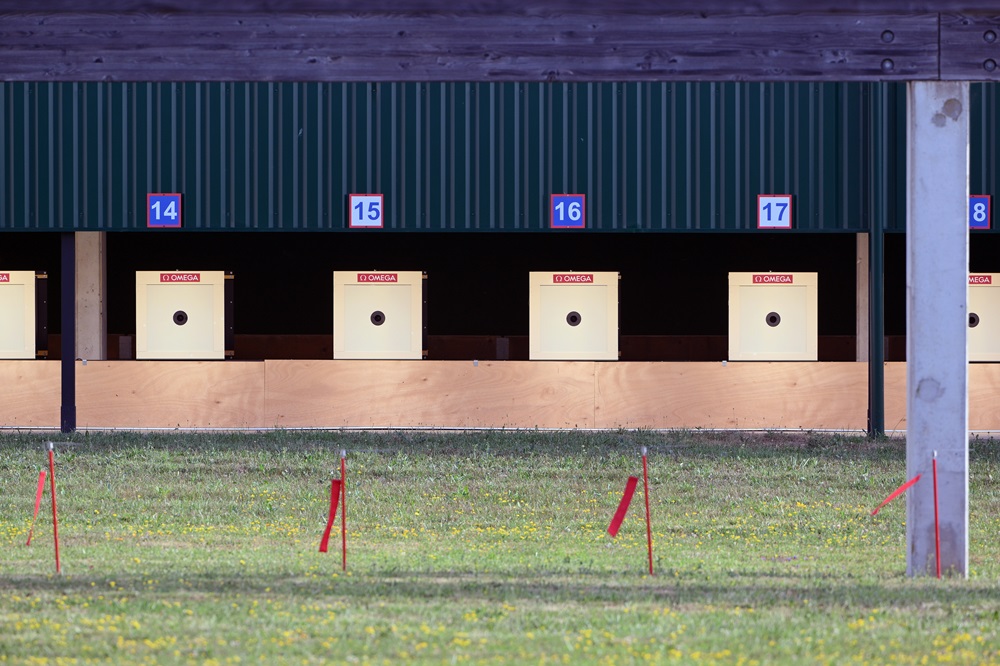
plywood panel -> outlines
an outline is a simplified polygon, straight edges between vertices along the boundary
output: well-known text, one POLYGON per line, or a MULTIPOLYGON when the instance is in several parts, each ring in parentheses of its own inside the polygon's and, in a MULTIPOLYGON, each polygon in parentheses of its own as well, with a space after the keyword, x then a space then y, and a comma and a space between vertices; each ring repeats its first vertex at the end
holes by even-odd
POLYGON ((593 428, 594 362, 560 362, 336 361, 276 361, 265 361, 267 372, 267 425, 273 427, 392 427, 593 428))
POLYGON ((259 427, 264 410, 264 364, 259 362, 166 361, 93 361, 86 364, 77 363, 77 423, 80 428, 232 428, 259 427))
POLYGON ((867 398, 867 365, 856 363, 783 362, 779 363, 733 362, 721 363, 660 363, 598 364, 597 369, 596 402, 596 424, 598 428, 637 427, 660 428, 812 429, 863 430, 866 426, 867 398))
POLYGON ((1000 432, 1000 364, 994 363, 971 363, 969 367, 969 430, 1000 432))
POLYGON ((10 360, 0 362, 0 427, 23 427, 60 428, 61 374, 60 364, 55 362, 30 360, 10 360))
POLYGON ((906 427, 906 377, 907 373, 905 362, 884 363, 884 427, 887 435, 904 434, 906 427))

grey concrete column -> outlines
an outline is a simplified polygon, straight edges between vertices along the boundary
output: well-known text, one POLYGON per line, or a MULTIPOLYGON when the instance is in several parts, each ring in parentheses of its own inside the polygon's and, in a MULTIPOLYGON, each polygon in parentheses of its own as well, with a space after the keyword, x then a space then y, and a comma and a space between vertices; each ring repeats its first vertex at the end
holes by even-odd
POLYGON ((76 256, 76 358, 92 360, 107 360, 107 319, 105 307, 106 277, 106 232, 75 232, 76 256))
POLYGON ((969 89, 967 82, 908 82, 907 130, 907 478, 922 474, 922 480, 907 492, 907 575, 934 575, 936 566, 934 498, 932 482, 932 461, 937 451, 941 565, 942 572, 966 576, 968 571, 968 465, 967 336, 969 89))

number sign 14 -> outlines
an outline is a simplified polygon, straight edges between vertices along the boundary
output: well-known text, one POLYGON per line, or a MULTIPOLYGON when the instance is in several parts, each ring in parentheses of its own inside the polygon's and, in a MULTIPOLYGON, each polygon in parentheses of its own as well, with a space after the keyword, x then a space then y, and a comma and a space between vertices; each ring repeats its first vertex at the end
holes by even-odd
POLYGON ((550 205, 550 228, 586 228, 586 210, 584 194, 552 194, 550 205))
POLYGON ((757 198, 758 204, 758 229, 790 229, 792 225, 792 194, 759 194, 757 198))
POLYGON ((178 228, 182 227, 181 194, 177 193, 148 193, 147 198, 147 228, 178 228))
POLYGON ((383 228, 384 224, 383 219, 384 215, 383 200, 383 194, 350 194, 348 208, 349 228, 383 228))

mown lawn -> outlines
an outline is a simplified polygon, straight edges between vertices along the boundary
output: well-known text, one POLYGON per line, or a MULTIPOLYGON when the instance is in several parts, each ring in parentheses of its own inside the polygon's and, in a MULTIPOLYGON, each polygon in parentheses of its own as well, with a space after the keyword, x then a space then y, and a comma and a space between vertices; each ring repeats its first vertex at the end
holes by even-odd
POLYGON ((905 443, 805 433, 796 435, 628 432, 564 433, 495 431, 463 433, 383 432, 293 432, 214 434, 81 433, 56 446, 62 576, 55 576, 50 506, 47 493, 30 548, 25 546, 39 471, 46 463, 45 434, 0 434, 0 664, 136 663, 223 664, 399 663, 546 664, 1000 663, 1000 447, 996 441, 974 441, 971 454, 971 572, 968 580, 905 577, 905 502, 899 499, 873 518, 870 510, 905 478, 905 443), (329 504, 329 480, 343 448, 348 452, 348 572, 341 572, 339 530, 325 555, 317 552, 329 504), (641 475, 640 446, 648 446, 656 576, 648 576, 642 483, 618 539, 605 533, 629 474, 641 475))

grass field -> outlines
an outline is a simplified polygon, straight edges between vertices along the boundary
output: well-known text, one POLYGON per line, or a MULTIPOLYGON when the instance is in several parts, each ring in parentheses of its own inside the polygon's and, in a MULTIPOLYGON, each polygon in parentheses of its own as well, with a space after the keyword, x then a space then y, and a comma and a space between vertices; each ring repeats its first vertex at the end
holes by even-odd
POLYGON ((422 432, 278 432, 226 434, 78 434, 56 448, 62 576, 55 576, 50 506, 47 493, 30 548, 25 546, 39 471, 46 463, 43 434, 0 434, 0 664, 145 663, 192 664, 436 663, 505 664, 1000 663, 1000 448, 995 441, 973 441, 971 456, 971 570, 969 580, 905 577, 905 503, 899 499, 873 518, 869 510, 905 479, 905 443, 826 435, 668 433, 422 432), (338 537, 325 555, 317 552, 329 505, 329 480, 342 448, 348 450, 348 572, 342 573, 338 537), (648 576, 642 483, 618 539, 605 533, 629 474, 641 475, 640 447, 648 446, 656 576, 648 576))

